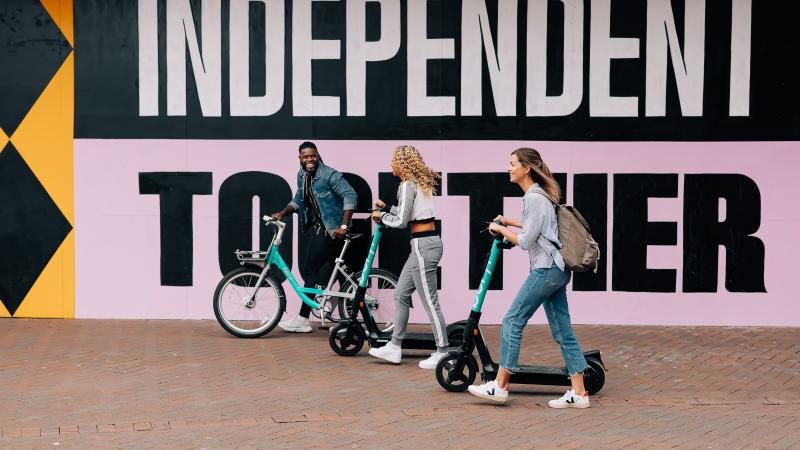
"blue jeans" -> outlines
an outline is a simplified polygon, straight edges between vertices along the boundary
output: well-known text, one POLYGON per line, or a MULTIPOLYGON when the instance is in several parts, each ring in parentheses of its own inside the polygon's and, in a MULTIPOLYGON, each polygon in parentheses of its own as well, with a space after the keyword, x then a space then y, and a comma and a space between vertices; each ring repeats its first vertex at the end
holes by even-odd
POLYGON ((571 275, 554 265, 548 269, 536 269, 531 272, 513 301, 503 320, 500 336, 500 367, 513 372, 519 370, 518 360, 523 329, 536 310, 543 304, 554 340, 559 344, 566 366, 568 374, 573 375, 583 372, 588 366, 572 329, 566 295, 566 287, 571 275))

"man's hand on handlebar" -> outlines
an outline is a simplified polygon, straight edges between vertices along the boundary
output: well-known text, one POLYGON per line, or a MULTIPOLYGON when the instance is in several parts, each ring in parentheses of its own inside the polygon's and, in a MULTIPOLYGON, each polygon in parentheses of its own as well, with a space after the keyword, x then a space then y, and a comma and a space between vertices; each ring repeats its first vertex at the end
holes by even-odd
POLYGON ((285 214, 282 212, 276 212, 271 215, 272 218, 278 220, 282 220, 285 214))

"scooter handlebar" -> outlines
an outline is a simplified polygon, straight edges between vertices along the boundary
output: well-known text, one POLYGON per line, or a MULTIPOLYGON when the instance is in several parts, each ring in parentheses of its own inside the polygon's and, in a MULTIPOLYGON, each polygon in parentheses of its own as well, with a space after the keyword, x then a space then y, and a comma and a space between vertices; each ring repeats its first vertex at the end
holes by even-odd
POLYGON ((517 245, 508 240, 504 240, 499 244, 501 249, 510 249, 516 246, 517 245))
MULTIPOLYGON (((501 249, 508 249, 512 248, 516 245, 510 241, 504 238, 503 234, 497 233, 492 233, 490 229, 490 233, 493 235, 493 239, 497 242, 501 249)), ((503 225, 502 221, 496 219, 492 221, 498 225, 503 225)))
MULTIPOLYGON (((493 237, 495 241, 501 241, 505 238, 504 237, 501 233, 492 232, 490 229, 489 232, 493 237)), ((500 219, 496 219, 492 221, 498 225, 503 225, 502 221, 498 220, 500 219)))

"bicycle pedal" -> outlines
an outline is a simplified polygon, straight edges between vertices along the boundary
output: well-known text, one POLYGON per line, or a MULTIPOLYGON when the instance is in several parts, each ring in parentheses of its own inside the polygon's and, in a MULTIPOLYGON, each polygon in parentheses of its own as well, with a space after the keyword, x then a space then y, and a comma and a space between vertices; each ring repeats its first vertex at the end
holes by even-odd
POLYGON ((318 327, 319 330, 324 330, 326 331, 330 329, 331 328, 330 326, 326 324, 327 325, 321 325, 321 323, 318 327))

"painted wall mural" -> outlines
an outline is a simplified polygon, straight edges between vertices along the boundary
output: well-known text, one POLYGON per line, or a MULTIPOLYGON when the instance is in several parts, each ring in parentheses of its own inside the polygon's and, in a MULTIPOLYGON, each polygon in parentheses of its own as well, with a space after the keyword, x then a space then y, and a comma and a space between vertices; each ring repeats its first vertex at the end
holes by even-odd
MULTIPOLYGON (((270 241, 258 218, 281 209, 293 195, 299 142, 313 139, 326 163, 345 173, 359 195, 356 228, 369 233, 368 209, 374 199, 394 200, 398 180, 390 174, 389 159, 395 145, 413 143, 443 178, 437 194, 437 216, 445 248, 438 280, 446 320, 463 319, 474 295, 490 240, 482 230, 495 214, 520 215, 522 194, 504 173, 510 151, 524 145, 539 149, 559 179, 566 203, 574 204, 588 219, 603 254, 598 273, 575 274, 568 289, 575 323, 729 325, 800 325, 800 313, 790 287, 799 217, 793 207, 800 190, 795 172, 800 166, 799 64, 785 57, 794 50, 790 19, 800 6, 760 4, 747 0, 653 0, 634 2, 603 0, 346 0, 122 0, 114 1, 19 1, 18 27, 6 27, 5 57, 32 73, 3 75, 4 100, 0 115, 4 151, 0 152, 0 265, 0 314, 18 317, 141 318, 212 319, 211 294, 222 274, 237 265, 233 250, 264 248, 270 241)), ((529 269, 524 251, 506 251, 488 293, 484 319, 497 324, 529 269)), ((398 272, 408 252, 408 233, 390 232, 379 247, 378 266, 398 272)), ((284 255, 297 273, 298 232, 292 229, 284 255)), ((289 293, 288 312, 297 311, 300 302, 289 293)), ((413 312, 411 320, 427 321, 422 310, 413 312)), ((357 246, 353 264, 366 249, 357 246)))
POLYGON ((73 118, 74 62, 72 20, 72 2, 63 0, 37 1, 11 0, 2 4, 0 26, 0 134, 0 316, 37 317, 74 317, 75 303, 75 269, 73 163, 73 118))

